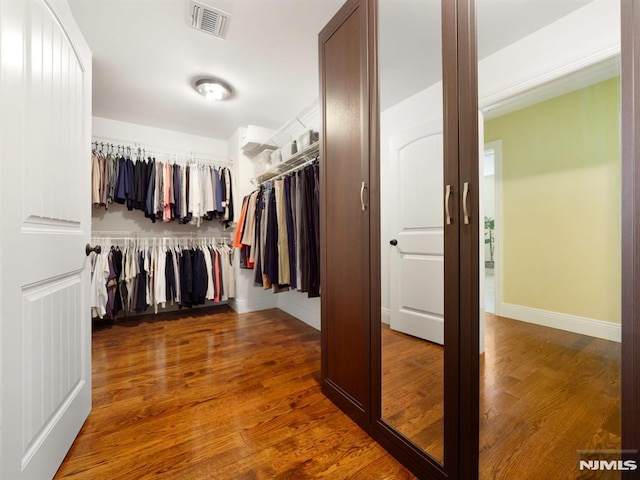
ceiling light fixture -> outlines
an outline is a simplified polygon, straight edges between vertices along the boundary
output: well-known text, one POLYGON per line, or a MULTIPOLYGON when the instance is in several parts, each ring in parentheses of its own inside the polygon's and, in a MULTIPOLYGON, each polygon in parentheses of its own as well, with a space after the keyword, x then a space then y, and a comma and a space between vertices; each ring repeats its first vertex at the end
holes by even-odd
POLYGON ((231 87, 227 84, 217 79, 209 78, 204 78, 195 82, 195 89, 208 100, 213 101, 219 101, 224 100, 230 97, 232 92, 231 87))

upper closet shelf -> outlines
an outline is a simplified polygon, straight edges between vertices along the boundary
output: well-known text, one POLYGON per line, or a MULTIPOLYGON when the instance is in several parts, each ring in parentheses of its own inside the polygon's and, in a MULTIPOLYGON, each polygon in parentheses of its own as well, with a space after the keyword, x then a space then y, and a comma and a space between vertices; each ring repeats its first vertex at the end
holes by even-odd
POLYGON ((249 125, 243 138, 243 142, 241 148, 245 156, 254 159, 261 153, 267 150, 274 150, 280 148, 285 147, 300 136, 311 130, 318 131, 320 126, 319 99, 315 99, 312 103, 283 125, 276 131, 251 125, 249 125))
POLYGON ((259 185, 271 180, 278 178, 296 170, 306 164, 314 161, 319 155, 319 142, 317 141, 307 147, 294 154, 288 159, 277 164, 271 166, 263 173, 251 180, 254 185, 259 185))

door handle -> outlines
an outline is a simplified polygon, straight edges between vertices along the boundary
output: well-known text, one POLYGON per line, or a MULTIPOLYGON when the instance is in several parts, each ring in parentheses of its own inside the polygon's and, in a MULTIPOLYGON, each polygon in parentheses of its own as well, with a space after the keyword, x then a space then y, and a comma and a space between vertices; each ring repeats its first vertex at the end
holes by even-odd
POLYGON ((390 239, 390 245, 395 246, 399 243, 398 242, 396 239, 392 239, 391 241, 390 239))
POLYGON ((465 182, 464 184, 463 191, 463 208, 464 220, 464 224, 469 224, 470 222, 469 217, 468 204, 469 182, 465 182))
POLYGON ((445 201, 445 205, 446 225, 450 225, 452 221, 450 213, 450 200, 451 194, 452 188, 451 190, 451 185, 446 185, 445 201))
POLYGON ((361 205, 362 211, 366 211, 367 207, 367 206, 365 203, 364 192, 367 187, 366 186, 366 182, 363 181, 361 185, 360 193, 361 205))
POLYGON ((90 244, 86 244, 85 250, 86 256, 89 256, 91 252, 95 252, 96 254, 100 254, 101 252, 101 246, 99 245, 94 246, 96 247, 91 247, 91 245, 90 244))

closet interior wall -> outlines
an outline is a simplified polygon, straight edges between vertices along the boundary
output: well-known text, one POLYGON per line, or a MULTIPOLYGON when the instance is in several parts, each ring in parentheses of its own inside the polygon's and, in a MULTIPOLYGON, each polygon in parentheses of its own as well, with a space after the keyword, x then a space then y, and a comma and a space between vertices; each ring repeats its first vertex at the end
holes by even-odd
MULTIPOLYGON (((157 149, 163 153, 175 153, 178 157, 178 163, 185 163, 185 158, 180 156, 192 154, 207 163, 227 166, 233 170, 233 166, 229 159, 228 142, 214 139, 98 117, 92 117, 92 139, 113 139, 113 144, 117 145, 116 139, 124 144, 157 149)), ((101 207, 92 207, 92 237, 111 237, 115 239, 126 237, 149 238, 184 238, 188 237, 223 238, 231 238, 233 228, 225 229, 219 220, 203 221, 200 226, 179 223, 175 221, 167 222, 157 221, 153 223, 139 210, 127 210, 126 205, 114 203, 108 205, 108 209, 101 207)), ((177 310, 178 306, 168 306, 159 312, 177 310)), ((161 161, 167 160, 160 154, 155 159, 161 161)), ((214 305, 210 301, 203 306, 214 305)), ((146 313, 153 313, 153 309, 149 309, 146 313)))
MULTIPOLYGON (((182 153, 189 152, 207 153, 216 158, 225 158, 232 162, 231 168, 234 176, 235 221, 239 215, 242 198, 256 189, 252 181, 255 176, 254 161, 243 153, 242 146, 247 128, 238 128, 228 140, 222 140, 188 134, 98 117, 93 117, 92 126, 92 136, 97 137, 118 139, 143 145, 160 146, 182 153)), ((293 291, 275 294, 255 286, 253 280, 253 270, 239 269, 239 257, 236 252, 234 263, 236 283, 236 298, 227 302, 236 312, 243 313, 274 308, 278 308, 292 315, 316 329, 320 329, 320 298, 307 298, 306 294, 293 291)), ((221 234, 232 234, 232 230, 224 231, 218 222, 205 222, 199 227, 177 224, 173 222, 160 225, 154 224, 139 211, 128 212, 125 207, 118 205, 108 211, 94 209, 92 213, 92 230, 105 232, 114 231, 135 231, 145 235, 183 234, 192 233, 200 235, 217 237, 221 234)), ((308 125, 317 131, 320 126, 312 122, 308 125)))
MULTIPOLYGON (((265 290, 261 287, 256 287, 254 283, 254 270, 240 269, 236 266, 236 288, 237 298, 232 303, 233 308, 240 313, 271 308, 278 308, 290 314, 316 329, 320 330, 320 298, 308 298, 306 293, 291 291, 274 294, 272 290, 265 290)), ((243 140, 246 134, 247 128, 239 128, 229 140, 229 156, 233 158, 236 177, 236 190, 238 194, 239 201, 237 210, 239 215, 242 198, 254 191, 256 187, 252 181, 256 177, 255 162, 243 153, 242 148, 243 140)), ((310 124, 309 127, 318 130, 318 125, 310 124)))

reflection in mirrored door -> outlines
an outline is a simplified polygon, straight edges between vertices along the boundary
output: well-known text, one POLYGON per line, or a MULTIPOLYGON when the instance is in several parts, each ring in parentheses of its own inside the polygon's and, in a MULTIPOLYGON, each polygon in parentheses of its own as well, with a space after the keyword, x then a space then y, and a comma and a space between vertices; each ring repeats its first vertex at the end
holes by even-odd
POLYGON ((381 280, 383 323, 381 332, 382 420, 439 463, 444 462, 444 261, 443 162, 442 14, 440 0, 378 0, 379 95, 380 107, 380 190, 381 216, 382 276, 381 280))
POLYGON ((580 473, 580 460, 618 460, 620 447, 620 350, 621 218, 620 145, 619 4, 616 0, 565 0, 554 2, 501 2, 493 0, 477 0, 479 99, 484 118, 484 142, 499 142, 501 155, 495 157, 495 247, 493 269, 495 273, 495 314, 486 314, 486 349, 480 360, 480 478, 573 478, 580 473), (509 24, 509 31, 499 26, 509 24))

